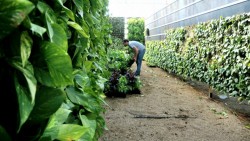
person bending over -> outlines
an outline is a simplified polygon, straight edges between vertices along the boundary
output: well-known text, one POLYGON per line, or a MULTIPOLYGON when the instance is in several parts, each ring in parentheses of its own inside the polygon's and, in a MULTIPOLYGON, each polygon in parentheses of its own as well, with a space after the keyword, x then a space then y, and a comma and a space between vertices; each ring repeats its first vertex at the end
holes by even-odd
POLYGON ((141 68, 143 57, 145 53, 146 50, 144 45, 141 43, 137 41, 129 41, 128 39, 124 39, 123 41, 123 45, 126 46, 128 46, 133 49, 134 53, 134 57, 133 58, 134 62, 136 62, 137 66, 137 68, 134 74, 134 75, 139 76, 140 76, 141 68))

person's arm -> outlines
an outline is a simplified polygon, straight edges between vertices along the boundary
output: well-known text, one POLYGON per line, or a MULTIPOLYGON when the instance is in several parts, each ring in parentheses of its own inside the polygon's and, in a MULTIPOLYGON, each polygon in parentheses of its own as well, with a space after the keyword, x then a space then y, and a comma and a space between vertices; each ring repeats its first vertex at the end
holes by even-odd
POLYGON ((139 52, 137 48, 138 47, 134 47, 133 49, 134 51, 134 55, 133 59, 136 63, 137 59, 138 53, 139 52))

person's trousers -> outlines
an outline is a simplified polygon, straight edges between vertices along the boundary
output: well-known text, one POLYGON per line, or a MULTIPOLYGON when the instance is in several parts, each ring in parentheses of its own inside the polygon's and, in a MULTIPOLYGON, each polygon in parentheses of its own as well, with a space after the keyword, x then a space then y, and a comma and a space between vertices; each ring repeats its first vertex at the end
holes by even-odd
POLYGON ((138 54, 136 64, 137 64, 137 68, 135 74, 137 76, 139 76, 141 71, 141 68, 143 57, 145 53, 145 48, 144 50, 140 50, 138 54))

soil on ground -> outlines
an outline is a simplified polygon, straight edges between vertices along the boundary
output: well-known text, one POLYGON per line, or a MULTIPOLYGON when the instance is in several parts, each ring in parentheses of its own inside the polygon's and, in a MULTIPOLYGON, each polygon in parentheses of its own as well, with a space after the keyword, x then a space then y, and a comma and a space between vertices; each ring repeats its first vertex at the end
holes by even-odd
POLYGON ((140 78, 143 84, 141 90, 141 94, 137 94, 129 95, 125 98, 106 98, 106 101, 110 107, 106 106, 105 120, 108 129, 100 139, 100 141, 250 141, 249 121, 247 117, 250 112, 250 106, 245 103, 240 103, 234 98, 221 99, 214 94, 212 99, 208 97, 208 86, 197 82, 189 81, 184 81, 175 76, 170 74, 159 68, 149 68, 144 61, 140 78))

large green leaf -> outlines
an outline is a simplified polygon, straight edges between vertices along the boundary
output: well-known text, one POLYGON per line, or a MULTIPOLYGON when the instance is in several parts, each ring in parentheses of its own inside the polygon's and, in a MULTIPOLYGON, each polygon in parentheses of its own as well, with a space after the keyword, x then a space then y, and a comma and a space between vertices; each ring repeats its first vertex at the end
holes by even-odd
POLYGON ((34 8, 34 6, 30 1, 26 0, 1 0, 0 5, 0 20, 1 18, 0 27, 0 31, 1 31, 0 35, 0 39, 1 39, 7 35, 14 29, 18 27, 27 16, 34 8))
POLYGON ((10 136, 2 126, 0 124, 0 139, 3 141, 12 141, 10 136))
POLYGON ((75 77, 75 83, 82 88, 84 88, 90 81, 88 75, 85 73, 81 73, 83 74, 76 74, 75 77))
POLYGON ((10 65, 11 65, 18 70, 22 72, 25 78, 28 85, 27 87, 28 87, 30 95, 29 98, 30 96, 31 103, 34 103, 36 92, 36 90, 37 82, 35 78, 34 73, 33 67, 31 63, 27 62, 26 66, 23 67, 21 61, 21 59, 19 58, 14 58, 9 61, 10 65))
POLYGON ((72 27, 79 33, 81 33, 79 34, 86 38, 89 38, 89 36, 83 28, 78 24, 74 22, 70 22, 70 20, 67 24, 72 27))
POLYGON ((62 104, 65 99, 65 93, 64 91, 60 89, 47 87, 43 86, 44 87, 40 87, 36 95, 36 98, 35 105, 32 112, 30 116, 30 120, 35 121, 41 121, 48 118, 58 110, 62 104))
POLYGON ((74 124, 61 124, 52 127, 46 130, 42 138, 40 139, 46 138, 44 137, 49 137, 53 140, 57 140, 68 141, 81 139, 79 138, 84 135, 88 130, 86 127, 74 124))
POLYGON ((31 49, 33 42, 31 38, 28 33, 29 32, 23 32, 21 35, 21 49, 20 47, 21 54, 21 58, 23 67, 27 64, 28 60, 29 57, 31 53, 31 49))
POLYGON ((95 134, 96 126, 97 123, 96 120, 92 120, 87 118, 88 117, 80 113, 80 116, 79 114, 82 124, 82 126, 88 129, 86 133, 81 137, 81 140, 88 141, 94 140, 93 139, 95 134))
POLYGON ((81 105, 84 106, 85 109, 91 112, 96 112, 98 106, 100 106, 96 98, 93 96, 83 92, 71 86, 71 87, 66 88, 66 92, 69 99, 69 100, 75 104, 81 105))
POLYGON ((56 139, 64 141, 77 140, 81 138, 81 136, 83 136, 88 130, 89 129, 83 126, 71 124, 64 124, 60 126, 59 127, 59 131, 57 136, 56 139))
POLYGON ((51 117, 49 122, 46 128, 48 129, 50 128, 54 128, 52 127, 57 126, 63 124, 67 119, 69 115, 72 111, 64 108, 63 109, 61 105, 61 109, 60 107, 56 112, 57 113, 54 113, 51 117))
POLYGON ((63 106, 60 107, 62 108, 60 108, 51 116, 48 124, 45 130, 43 135, 40 140, 41 140, 48 137, 55 139, 57 137, 59 130, 60 125, 61 125, 66 121, 68 117, 71 112, 70 110, 63 108, 63 106))
POLYGON ((68 47, 68 44, 67 35, 64 29, 58 24, 54 23, 50 23, 48 19, 49 17, 47 13, 46 12, 46 17, 48 30, 48 34, 50 38, 50 40, 51 42, 56 44, 57 46, 62 48, 65 51, 67 51, 68 47))
POLYGON ((66 51, 61 48, 55 44, 53 43, 47 42, 43 42, 42 46, 41 47, 41 52, 45 61, 46 61, 47 65, 47 69, 45 68, 36 68, 36 76, 38 81, 47 86, 59 87, 63 87, 69 85, 73 83, 73 78, 72 74, 73 70, 70 57, 69 56, 66 51))

